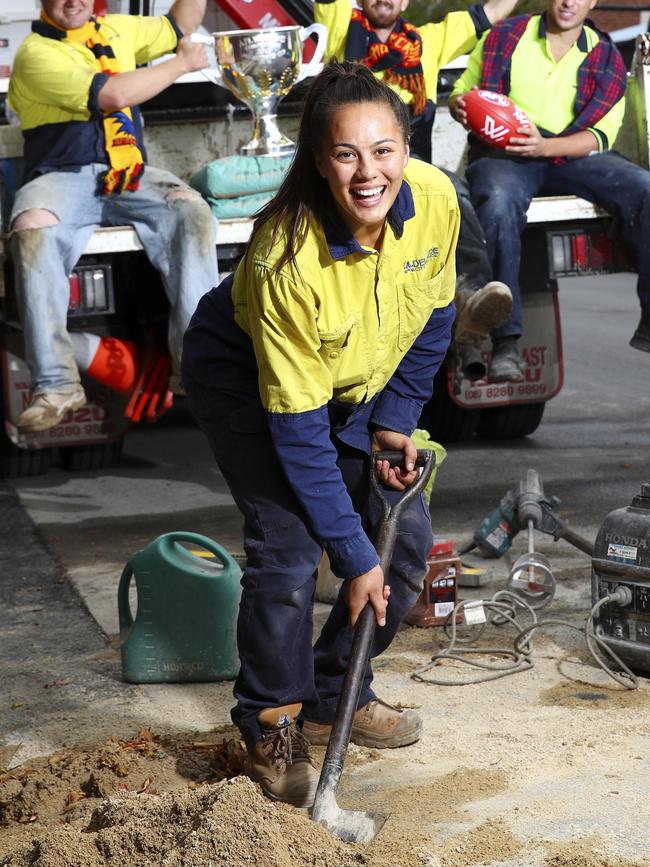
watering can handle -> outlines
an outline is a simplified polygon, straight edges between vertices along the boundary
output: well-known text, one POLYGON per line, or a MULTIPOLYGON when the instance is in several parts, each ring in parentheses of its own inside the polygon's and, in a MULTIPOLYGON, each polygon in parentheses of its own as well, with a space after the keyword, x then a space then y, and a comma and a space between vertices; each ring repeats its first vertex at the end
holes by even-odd
POLYGON ((308 37, 312 34, 318 35, 317 46, 310 62, 301 67, 297 81, 301 81, 306 78, 316 75, 320 72, 323 58, 327 44, 328 32, 326 27, 319 23, 314 23, 306 27, 301 29, 299 34, 301 42, 305 42, 308 37))
POLYGON ((221 562, 223 566, 229 566, 235 560, 226 549, 213 540, 200 534, 182 531, 176 531, 165 534, 164 539, 165 543, 172 546, 180 542, 186 542, 193 543, 215 555, 216 558, 221 562))
POLYGON ((133 625, 133 619, 130 608, 129 601, 129 588, 131 580, 133 576, 133 568, 130 562, 127 562, 120 579, 118 590, 118 611, 120 631, 133 625))

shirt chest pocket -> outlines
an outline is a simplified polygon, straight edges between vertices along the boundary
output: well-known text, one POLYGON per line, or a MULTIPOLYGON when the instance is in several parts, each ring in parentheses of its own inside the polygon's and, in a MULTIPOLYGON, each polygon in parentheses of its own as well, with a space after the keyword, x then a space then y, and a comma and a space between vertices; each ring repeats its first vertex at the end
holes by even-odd
POLYGON ((408 350, 416 338, 424 328, 440 296, 444 275, 444 268, 432 279, 409 283, 397 284, 397 295, 399 324, 398 333, 398 348, 402 351, 408 350))
POLYGON ((360 316, 352 314, 342 324, 331 330, 323 331, 319 329, 318 334, 320 341, 319 355, 330 373, 334 391, 366 382, 369 375, 369 364, 363 326, 360 316))

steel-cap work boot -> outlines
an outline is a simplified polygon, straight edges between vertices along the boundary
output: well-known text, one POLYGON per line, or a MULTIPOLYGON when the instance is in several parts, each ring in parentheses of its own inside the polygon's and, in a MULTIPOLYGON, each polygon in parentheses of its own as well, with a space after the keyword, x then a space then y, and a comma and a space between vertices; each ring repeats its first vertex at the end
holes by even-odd
MULTIPOLYGON (((358 710, 354 716, 350 739, 356 745, 379 749, 407 746, 419 740, 422 728, 422 720, 413 710, 396 708, 379 699, 374 699, 358 710)), ((305 720, 303 727, 303 734, 312 745, 324 745, 328 743, 332 725, 305 720)))
POLYGON ((509 337, 493 341, 492 355, 488 367, 488 382, 492 383, 505 382, 520 382, 524 380, 525 364, 523 360, 515 337, 509 337))
POLYGON ((491 332, 507 321, 512 309, 512 294, 507 285, 499 281, 491 281, 478 290, 461 289, 456 294, 455 300, 457 311, 454 333, 454 339, 456 343, 467 343, 478 345, 488 338, 491 332))
POLYGON ((260 785, 265 795, 271 799, 287 803, 299 808, 307 809, 312 806, 316 791, 319 775, 309 754, 309 745, 295 721, 301 709, 301 704, 294 704, 282 707, 266 709, 258 714, 262 738, 249 752, 245 769, 250 778, 260 785))
POLYGON ((59 423, 68 412, 85 406, 87 402, 84 390, 81 385, 77 385, 72 390, 63 392, 44 392, 33 395, 29 405, 18 418, 17 427, 20 433, 38 432, 50 429, 59 423))

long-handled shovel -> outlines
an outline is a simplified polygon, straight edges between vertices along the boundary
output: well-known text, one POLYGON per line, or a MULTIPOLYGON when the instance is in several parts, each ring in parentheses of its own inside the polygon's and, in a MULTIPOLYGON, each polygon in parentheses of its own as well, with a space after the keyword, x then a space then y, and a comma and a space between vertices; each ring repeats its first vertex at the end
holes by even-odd
MULTIPOLYGON (((312 819, 336 836, 348 842, 370 843, 382 827, 387 817, 378 813, 343 809, 336 803, 336 794, 346 755, 353 722, 368 662, 376 624, 375 613, 369 602, 362 611, 357 621, 347 669, 312 809, 312 819)), ((435 454, 428 450, 418 450, 416 466, 424 468, 418 479, 392 508, 380 489, 375 464, 376 460, 389 460, 393 467, 404 461, 402 452, 379 452, 372 455, 370 474, 372 488, 383 504, 383 516, 377 535, 376 546, 384 576, 388 573, 397 537, 399 518, 406 506, 423 491, 435 465, 435 454)))

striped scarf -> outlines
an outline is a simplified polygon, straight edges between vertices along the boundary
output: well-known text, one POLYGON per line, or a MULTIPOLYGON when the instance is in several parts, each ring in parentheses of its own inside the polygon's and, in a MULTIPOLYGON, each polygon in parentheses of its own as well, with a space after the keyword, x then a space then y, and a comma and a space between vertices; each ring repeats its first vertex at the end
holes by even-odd
MULTIPOLYGON (((102 193, 107 194, 119 194, 126 190, 137 191, 144 168, 144 160, 137 141, 132 113, 128 106, 119 110, 103 113, 103 127, 106 151, 110 168, 104 173, 102 193)), ((65 30, 53 21, 42 10, 40 19, 48 26, 39 28, 33 27, 39 34, 64 41, 85 45, 92 53, 95 58, 98 71, 112 75, 121 72, 119 65, 104 29, 104 18, 93 17, 80 28, 65 30)))
POLYGON ((389 84, 396 85, 413 94, 413 114, 417 116, 423 113, 426 105, 426 89, 421 61, 422 47, 422 39, 416 27, 402 18, 398 19, 386 43, 382 42, 361 10, 353 9, 346 42, 345 60, 360 61, 374 72, 384 71, 384 80, 389 84))
MULTIPOLYGON (((622 57, 608 35, 599 31, 589 19, 584 22, 598 33, 599 41, 589 53, 578 69, 577 91, 574 106, 574 120, 558 135, 565 136, 594 127, 625 94, 627 75, 622 57)), ((480 88, 508 95, 510 91, 510 75, 512 55, 532 15, 509 18, 500 22, 490 31, 484 43, 483 62, 480 88)), ((545 25, 545 14, 541 16, 540 25, 545 25)))

